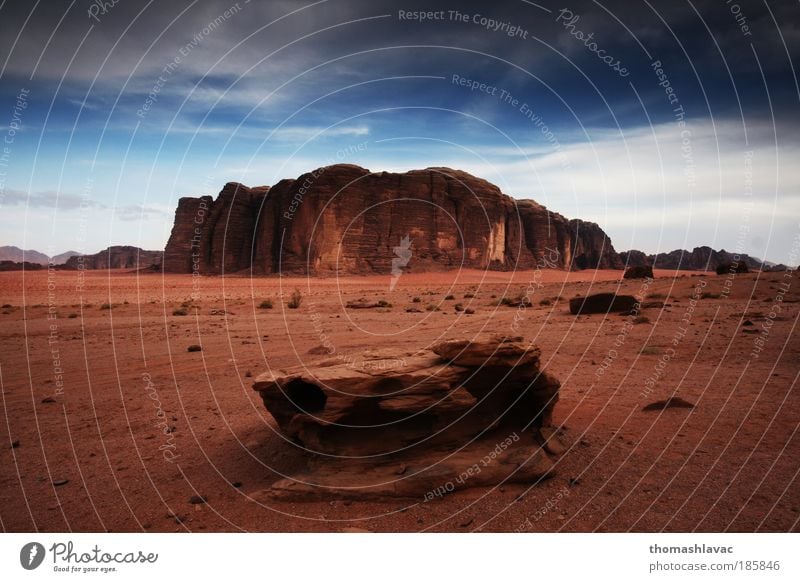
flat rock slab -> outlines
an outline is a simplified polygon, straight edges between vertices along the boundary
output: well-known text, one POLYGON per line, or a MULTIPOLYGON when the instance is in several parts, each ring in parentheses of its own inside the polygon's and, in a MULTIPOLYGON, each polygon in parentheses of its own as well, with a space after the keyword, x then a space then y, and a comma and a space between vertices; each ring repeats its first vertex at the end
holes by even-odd
POLYGON ((271 494, 304 498, 329 495, 351 497, 416 497, 433 488, 457 481, 465 470, 470 474, 462 480, 464 486, 486 486, 507 480, 528 482, 546 476, 553 467, 547 452, 563 450, 552 431, 552 411, 558 397, 559 381, 539 369, 540 350, 519 337, 493 337, 478 341, 450 340, 416 352, 390 349, 366 352, 360 361, 344 363, 338 358, 329 358, 307 365, 260 375, 254 385, 283 434, 309 453, 306 470, 273 484, 271 494))
POLYGON ((582 297, 578 297, 570 299, 570 311, 572 315, 587 314, 599 314, 613 312, 628 312, 633 310, 637 303, 637 299, 629 295, 619 295, 612 293, 599 293, 582 297))

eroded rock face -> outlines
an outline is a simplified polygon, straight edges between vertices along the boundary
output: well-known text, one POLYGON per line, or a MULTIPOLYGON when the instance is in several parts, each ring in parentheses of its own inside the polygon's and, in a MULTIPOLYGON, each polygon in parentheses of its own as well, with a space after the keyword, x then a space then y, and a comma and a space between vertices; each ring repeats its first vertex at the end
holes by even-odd
POLYGON ((559 381, 539 369, 539 349, 518 338, 491 338, 481 341, 452 341, 439 343, 429 350, 406 352, 385 349, 366 353, 362 361, 346 364, 334 357, 313 365, 259 375, 254 385, 283 434, 311 453, 307 471, 274 484, 270 494, 319 497, 330 494, 359 497, 422 496, 438 484, 450 482, 474 464, 478 464, 465 487, 494 484, 504 481, 529 481, 545 477, 553 466, 546 451, 558 452, 561 448, 552 428, 552 411, 558 398, 559 381))
POLYGON ((213 274, 249 269, 256 273, 390 273, 394 269, 417 271, 462 267, 505 270, 532 268, 546 258, 548 266, 566 268, 622 268, 622 264, 606 234, 594 223, 567 219, 530 200, 515 201, 491 183, 461 171, 444 168, 431 168, 403 173, 372 173, 358 166, 342 164, 317 169, 294 180, 284 180, 271 187, 249 188, 232 182, 225 186, 216 201, 209 198, 180 198, 174 225, 165 253, 165 269, 170 272, 198 272, 213 274))
POLYGON ((743 254, 733 254, 723 250, 718 251, 706 246, 702 246, 689 250, 675 250, 671 252, 647 255, 641 251, 635 250, 621 252, 619 255, 625 265, 630 267, 648 265, 658 269, 691 270, 698 270, 703 271, 716 270, 720 265, 733 262, 738 259, 752 270, 763 269, 763 262, 756 258, 743 254))

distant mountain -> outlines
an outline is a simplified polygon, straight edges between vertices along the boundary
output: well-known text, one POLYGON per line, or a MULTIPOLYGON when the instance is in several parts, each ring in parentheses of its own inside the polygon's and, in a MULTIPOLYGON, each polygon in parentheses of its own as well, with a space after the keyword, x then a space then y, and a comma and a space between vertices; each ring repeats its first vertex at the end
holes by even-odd
POLYGON ((144 250, 134 246, 112 246, 93 255, 80 255, 69 258, 66 263, 67 269, 88 269, 86 270, 123 268, 130 269, 140 269, 151 268, 155 270, 160 269, 163 257, 163 251, 144 250))
MULTIPOLYGON (((44 265, 48 265, 50 261, 50 256, 35 250, 24 250, 14 246, 0 246, 0 261, 9 261, 22 263, 24 261, 30 263, 44 265)), ((75 251, 67 251, 53 257, 53 264, 58 265, 65 264, 70 258, 81 254, 75 251)))
POLYGON ((44 265, 48 264, 49 260, 48 256, 40 252, 33 250, 24 250, 14 246, 2 246, 0 249, 0 261, 24 262, 22 261, 44 265))
MULTIPOLYGON (((658 269, 681 270, 715 271, 718 265, 734 261, 734 254, 722 249, 718 251, 706 246, 696 247, 692 250, 675 250, 670 252, 647 255, 641 251, 635 250, 620 252, 620 257, 627 266, 651 266, 658 269)), ((769 270, 771 264, 745 254, 739 254, 739 260, 743 261, 751 270, 769 270)))

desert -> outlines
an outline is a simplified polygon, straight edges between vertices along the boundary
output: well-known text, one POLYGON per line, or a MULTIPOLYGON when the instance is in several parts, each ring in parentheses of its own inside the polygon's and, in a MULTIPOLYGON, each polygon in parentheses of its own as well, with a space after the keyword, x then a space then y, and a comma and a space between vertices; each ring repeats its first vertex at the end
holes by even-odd
POLYGON ((622 271, 538 269, 510 272, 466 270, 403 274, 390 292, 391 275, 323 277, 192 276, 120 269, 79 271, 46 269, 0 273, 3 411, 0 503, 5 531, 695 531, 796 531, 800 514, 797 479, 800 468, 800 407, 796 398, 799 294, 792 285, 794 272, 736 274, 733 284, 715 273, 655 270, 653 279, 622 279, 622 271), (335 356, 353 362, 378 345, 415 351, 442 341, 493 335, 519 336, 541 350, 541 367, 562 383, 552 421, 563 449, 554 458, 551 474, 531 482, 472 487, 446 483, 419 498, 347 499, 323 494, 300 500, 270 495, 272 484, 302 469, 310 453, 286 442, 252 386, 260 373, 335 356), (568 299, 603 292, 640 296, 644 306, 636 317, 619 313, 571 315, 568 299), (372 309, 347 309, 347 302, 363 299, 386 304, 372 309), (675 397, 689 404, 642 409, 675 397), (515 308, 502 303, 502 297, 529 297, 515 308), (295 289, 303 296, 298 308, 286 307, 295 289))

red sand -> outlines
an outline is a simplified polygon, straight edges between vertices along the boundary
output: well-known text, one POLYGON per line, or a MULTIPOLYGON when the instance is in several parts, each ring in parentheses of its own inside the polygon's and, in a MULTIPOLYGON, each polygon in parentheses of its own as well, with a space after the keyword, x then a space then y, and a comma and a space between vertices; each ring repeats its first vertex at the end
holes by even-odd
POLYGON ((349 526, 378 531, 693 531, 797 531, 800 514, 800 399, 796 396, 799 358, 797 281, 780 273, 738 275, 729 296, 724 293, 725 278, 710 274, 658 272, 646 294, 670 305, 642 311, 649 321, 631 325, 620 315, 571 316, 566 303, 570 297, 596 291, 640 292, 642 281, 621 281, 621 271, 464 272, 403 275, 391 293, 388 276, 313 279, 228 277, 222 278, 99 272, 42 272, 0 273, 1 308, 0 359, 4 418, 0 430, 0 517, 4 531, 239 531, 338 531, 349 526), (328 339, 340 355, 388 345, 420 349, 439 339, 471 336, 481 333, 518 333, 542 348, 543 364, 563 382, 556 418, 571 449, 558 459, 555 477, 532 488, 516 485, 454 492, 437 501, 288 503, 271 499, 260 492, 301 462, 301 455, 274 431, 274 424, 251 387, 252 377, 265 370, 322 358, 307 353, 328 339), (644 413, 642 406, 674 393, 697 407, 644 413), (343 310, 344 302, 362 297, 391 301, 390 310, 343 310), (493 306, 506 290, 513 297, 527 289, 534 305, 526 309, 493 306), (305 295, 300 310, 285 309, 285 298, 296 287, 305 295), (701 280, 710 296, 691 304, 690 297, 701 280), (438 305, 442 311, 406 313, 406 306, 438 305), (455 302, 476 309, 474 316, 455 313, 455 302), (191 495, 208 496, 207 504, 189 504, 191 495), (187 353, 189 344, 202 344, 202 352, 187 353), (268 297, 274 309, 257 308, 268 297))

